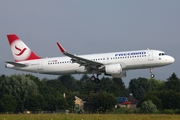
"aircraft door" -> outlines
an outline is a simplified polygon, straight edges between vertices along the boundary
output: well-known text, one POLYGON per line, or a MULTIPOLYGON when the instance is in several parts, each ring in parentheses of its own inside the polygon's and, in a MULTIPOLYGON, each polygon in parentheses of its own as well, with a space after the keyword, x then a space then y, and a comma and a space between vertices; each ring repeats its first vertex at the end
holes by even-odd
POLYGON ((148 61, 153 61, 153 51, 148 51, 148 61))
POLYGON ((38 66, 38 71, 43 71, 43 60, 38 60, 38 64, 37 62, 38 66))

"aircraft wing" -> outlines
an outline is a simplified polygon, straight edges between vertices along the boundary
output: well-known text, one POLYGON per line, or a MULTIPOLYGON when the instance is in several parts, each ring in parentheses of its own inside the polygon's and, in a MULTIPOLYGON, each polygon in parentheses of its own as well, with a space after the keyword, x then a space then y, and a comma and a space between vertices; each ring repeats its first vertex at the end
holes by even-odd
POLYGON ((7 61, 6 63, 19 67, 26 67, 28 65, 24 64, 15 62, 11 62, 7 61))
POLYGON ((67 52, 66 51, 57 41, 57 44, 61 52, 65 55, 73 59, 71 59, 73 63, 74 62, 80 64, 80 66, 84 66, 88 69, 93 68, 93 69, 97 69, 102 66, 103 66, 103 64, 98 62, 87 59, 74 55, 67 52))

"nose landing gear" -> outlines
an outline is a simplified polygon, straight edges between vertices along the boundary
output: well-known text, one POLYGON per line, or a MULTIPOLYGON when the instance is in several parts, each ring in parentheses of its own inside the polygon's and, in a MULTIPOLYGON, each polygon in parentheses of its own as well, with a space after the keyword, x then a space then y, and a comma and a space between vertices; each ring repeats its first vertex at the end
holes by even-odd
POLYGON ((151 68, 149 69, 151 74, 150 77, 153 78, 156 76, 152 73, 152 68, 151 68))

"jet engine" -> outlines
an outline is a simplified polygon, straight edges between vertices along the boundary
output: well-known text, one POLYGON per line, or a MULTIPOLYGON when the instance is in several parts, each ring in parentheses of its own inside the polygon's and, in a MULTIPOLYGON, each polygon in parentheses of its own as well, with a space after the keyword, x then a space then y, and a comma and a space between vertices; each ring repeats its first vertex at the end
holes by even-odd
POLYGON ((109 64, 111 65, 106 65, 105 68, 105 73, 108 74, 120 74, 122 72, 122 68, 120 64, 109 64))
POLYGON ((105 75, 108 75, 113 77, 114 78, 119 78, 126 77, 126 71, 124 70, 122 70, 122 68, 120 64, 109 64, 111 65, 106 65, 105 68, 105 75))

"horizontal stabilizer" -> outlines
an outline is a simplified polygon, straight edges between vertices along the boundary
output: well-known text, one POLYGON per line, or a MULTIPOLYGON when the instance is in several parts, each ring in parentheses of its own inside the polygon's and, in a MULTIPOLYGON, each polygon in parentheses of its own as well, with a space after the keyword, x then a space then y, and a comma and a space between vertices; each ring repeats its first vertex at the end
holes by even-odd
POLYGON ((15 62, 5 62, 12 65, 13 65, 17 67, 26 67, 28 65, 24 64, 15 62))

